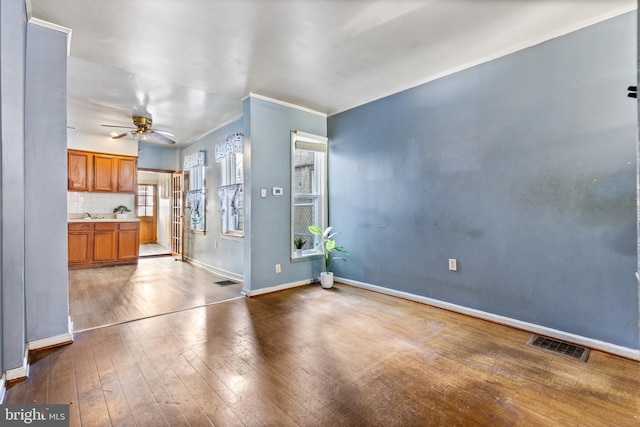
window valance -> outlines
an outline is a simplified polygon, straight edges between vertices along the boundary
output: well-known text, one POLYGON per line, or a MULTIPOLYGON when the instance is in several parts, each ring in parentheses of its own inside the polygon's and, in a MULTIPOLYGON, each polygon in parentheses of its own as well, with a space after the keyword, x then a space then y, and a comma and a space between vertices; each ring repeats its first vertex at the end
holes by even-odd
POLYGON ((233 153, 239 152, 243 152, 244 148, 244 136, 241 132, 237 132, 230 135, 224 140, 216 143, 215 149, 215 158, 216 162, 220 162, 224 157, 233 153))
POLYGON ((185 156, 183 162, 183 170, 188 170, 197 167, 201 166, 205 166, 206 157, 204 149, 200 151, 196 152, 185 156))

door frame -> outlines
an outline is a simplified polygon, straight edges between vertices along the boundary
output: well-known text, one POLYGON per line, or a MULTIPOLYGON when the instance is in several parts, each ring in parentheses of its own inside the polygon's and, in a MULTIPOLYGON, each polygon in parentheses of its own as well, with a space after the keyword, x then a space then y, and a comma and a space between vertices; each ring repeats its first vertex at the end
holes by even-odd
MULTIPOLYGON (((146 168, 138 168, 136 172, 144 172, 161 173, 166 174, 170 177, 169 180, 169 185, 171 185, 171 176, 177 171, 164 169, 146 168)), ((157 210, 159 206, 160 190, 158 185, 158 190, 155 195, 156 199, 156 222, 160 224, 160 219, 158 216, 159 214, 157 210)), ((135 207, 136 216, 137 218, 138 207, 137 186, 136 188, 135 207)), ((170 201, 170 205, 172 205, 172 198, 173 196, 170 188, 169 193, 170 201)), ((171 247, 171 236, 169 236, 168 246, 171 247)), ((169 218, 169 222, 171 222, 171 218, 169 218)), ((141 184, 138 181, 137 184, 141 184)), ((157 228, 156 231, 157 234, 157 228)))

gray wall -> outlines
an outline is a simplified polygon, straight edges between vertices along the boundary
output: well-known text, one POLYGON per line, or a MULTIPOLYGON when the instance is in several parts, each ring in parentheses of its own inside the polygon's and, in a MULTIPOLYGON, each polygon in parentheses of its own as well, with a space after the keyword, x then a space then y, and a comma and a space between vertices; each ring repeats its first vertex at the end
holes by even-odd
POLYGON ((67 162, 66 149, 67 141, 66 96, 67 34, 37 25, 27 24, 27 37, 24 165, 25 229, 25 290, 27 313, 27 342, 68 333, 68 314, 67 223, 67 201, 65 191, 67 176, 67 162))
POLYGON ((636 81, 636 16, 633 12, 329 118, 329 152, 330 222, 341 234, 339 243, 351 252, 350 261, 335 266, 337 276, 432 298, 632 348, 638 349, 638 286, 634 277, 636 266, 636 102, 626 97, 626 87, 636 81), (458 259, 459 272, 448 272, 448 258, 458 259))
POLYGON ((220 206, 216 188, 221 184, 221 165, 215 161, 215 145, 226 138, 231 134, 238 132, 243 132, 243 120, 239 119, 209 134, 182 150, 181 157, 188 155, 201 150, 207 150, 205 184, 207 190, 206 201, 206 234, 196 233, 185 229, 184 240, 185 255, 191 259, 204 264, 208 269, 232 278, 239 279, 243 277, 243 239, 221 239, 221 220, 219 210, 220 206))
POLYGON ((319 273, 321 265, 319 259, 290 260, 291 237, 290 192, 291 175, 290 164, 291 150, 290 133, 291 129, 326 136, 327 121, 325 117, 253 97, 248 97, 245 101, 244 108, 245 132, 245 181, 250 184, 245 190, 245 211, 249 213, 245 219, 247 234, 245 238, 245 289, 253 290, 310 279, 319 273), (270 194, 273 186, 283 187, 284 196, 275 197, 270 194), (260 188, 268 188, 268 198, 260 198, 260 188), (281 274, 275 274, 275 264, 281 264, 281 274))
POLYGON ((22 366, 26 340, 24 286, 24 179, 23 175, 24 137, 24 110, 26 31, 26 18, 25 5, 22 0, 3 0, 0 4, 0 94, 1 100, 0 113, 1 173, 1 224, 0 231, 2 243, 1 250, 1 330, 1 353, 2 372, 22 366))

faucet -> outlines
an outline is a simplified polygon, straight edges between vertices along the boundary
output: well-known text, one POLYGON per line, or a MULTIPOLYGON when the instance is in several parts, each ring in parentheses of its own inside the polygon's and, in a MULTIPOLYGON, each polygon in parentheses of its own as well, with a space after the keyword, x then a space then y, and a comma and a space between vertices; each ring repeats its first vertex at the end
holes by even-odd
POLYGON ((84 215, 85 215, 89 218, 91 218, 91 215, 89 213, 85 212, 84 215))

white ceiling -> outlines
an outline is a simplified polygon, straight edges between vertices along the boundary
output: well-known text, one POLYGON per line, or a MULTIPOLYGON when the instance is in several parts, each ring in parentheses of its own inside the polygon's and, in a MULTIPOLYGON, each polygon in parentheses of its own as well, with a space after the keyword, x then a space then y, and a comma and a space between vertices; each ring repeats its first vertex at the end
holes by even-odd
POLYGON ((78 132, 106 137, 111 130, 100 124, 131 125, 131 116, 136 113, 152 113, 154 128, 173 132, 179 145, 186 145, 242 114, 242 98, 251 93, 293 104, 330 115, 565 33, 636 8, 636 0, 200 0, 25 0, 31 22, 45 21, 72 30, 68 66, 68 125, 78 132))

